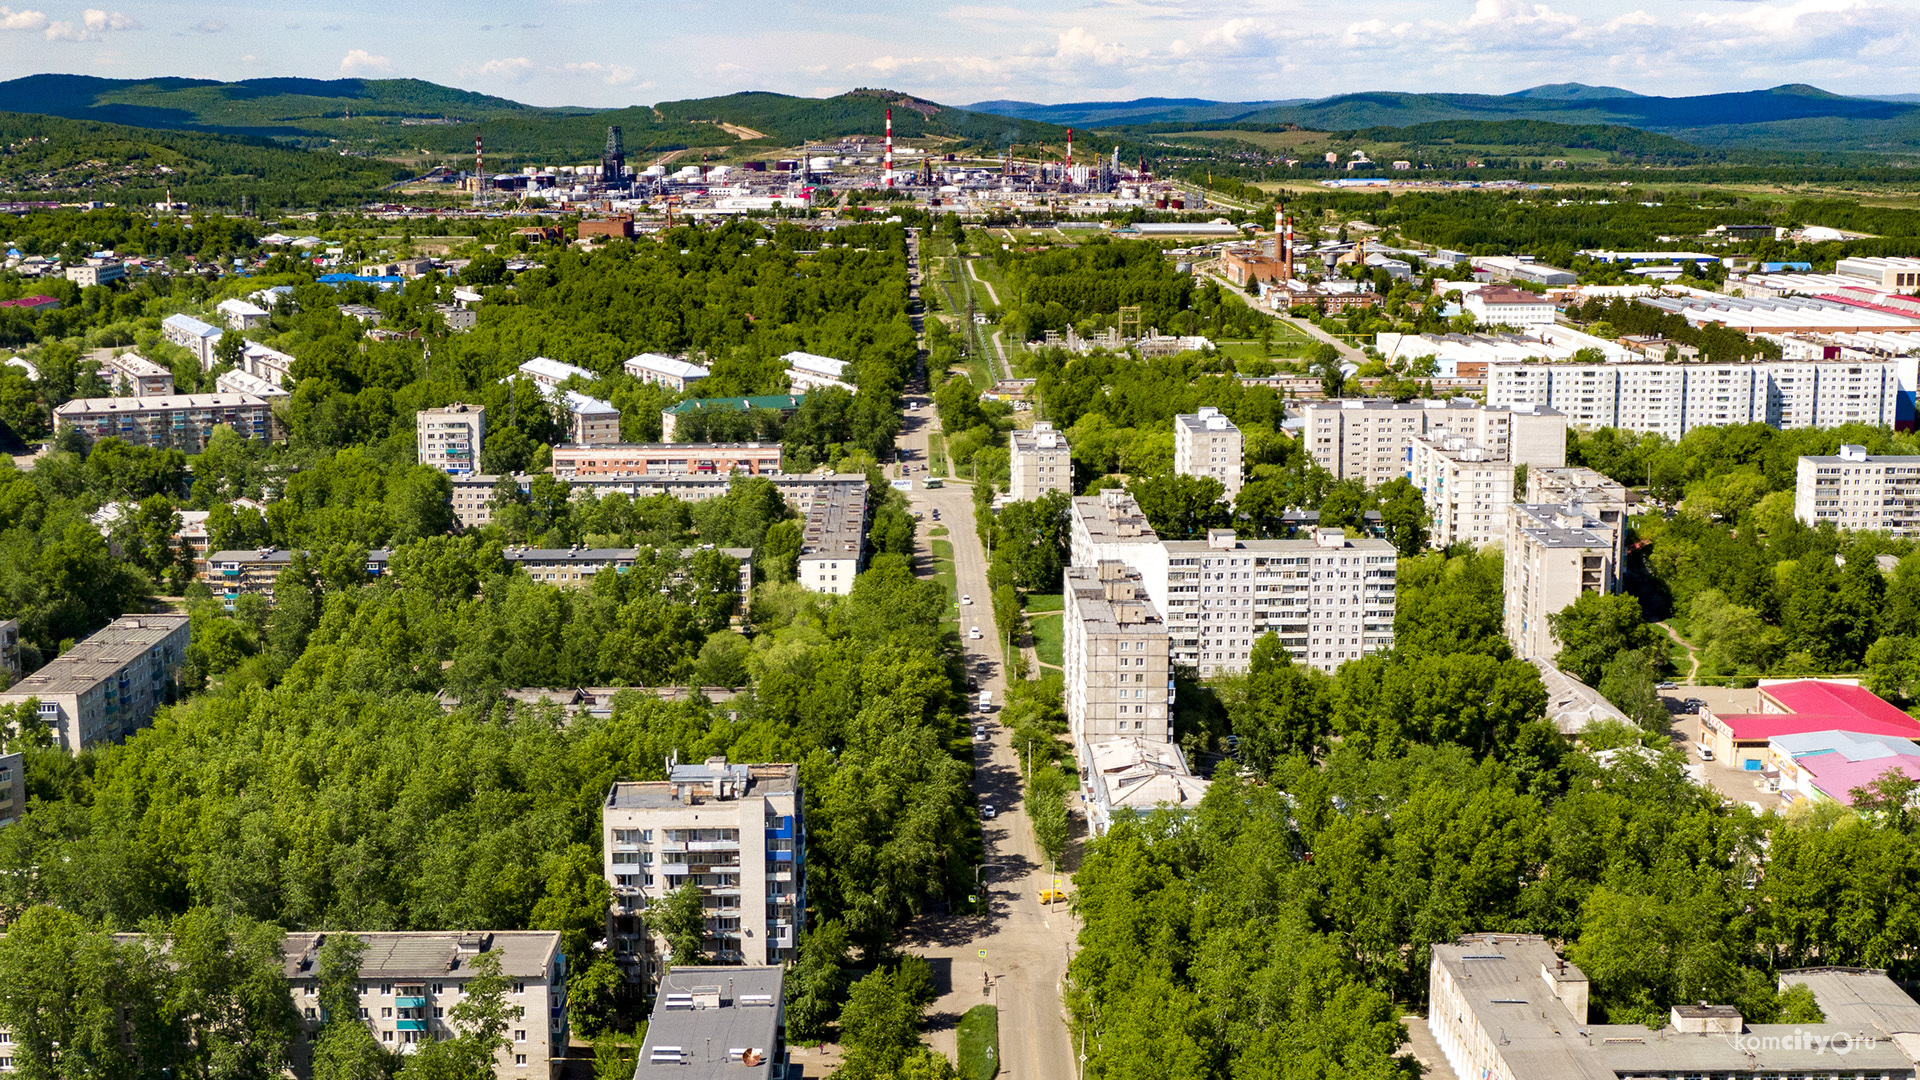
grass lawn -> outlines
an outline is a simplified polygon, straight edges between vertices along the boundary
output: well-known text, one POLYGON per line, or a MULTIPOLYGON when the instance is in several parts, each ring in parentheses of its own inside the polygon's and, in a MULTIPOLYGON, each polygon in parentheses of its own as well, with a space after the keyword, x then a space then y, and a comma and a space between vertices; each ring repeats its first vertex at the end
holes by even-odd
POLYGON ((1043 594, 1027 594, 1025 601, 1025 608, 1029 614, 1063 610, 1063 595, 1058 593, 1043 594))
POLYGON ((954 567, 954 556, 952 542, 941 539, 930 539, 930 548, 933 556, 932 579, 941 582, 947 597, 947 617, 957 619, 958 609, 957 577, 954 567))
POLYGON ((948 527, 943 524, 937 524, 932 526, 928 533, 929 537, 942 537, 950 535, 948 527))
POLYGON ((1059 667, 1063 665, 1063 622, 1061 617, 1053 615, 1042 615, 1028 619, 1036 655, 1041 663, 1059 667))
POLYGON ((992 1080, 999 1070, 997 1009, 993 1005, 982 1004, 972 1008, 963 1015, 957 1028, 958 1074, 961 1080, 992 1080))
POLYGON ((944 435, 938 432, 929 434, 929 452, 928 475, 935 477, 945 478, 948 474, 948 464, 945 450, 944 435))

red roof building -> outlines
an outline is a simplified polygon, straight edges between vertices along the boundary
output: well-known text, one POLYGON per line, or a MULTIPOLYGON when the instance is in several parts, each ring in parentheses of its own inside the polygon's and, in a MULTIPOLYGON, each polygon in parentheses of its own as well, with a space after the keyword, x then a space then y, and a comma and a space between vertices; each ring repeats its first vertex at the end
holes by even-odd
POLYGON ((1801 680, 1762 687, 1759 692, 1759 711, 1745 714, 1718 714, 1703 706, 1699 714, 1699 742, 1713 751, 1717 759, 1734 767, 1758 772, 1764 770, 1768 741, 1778 736, 1837 730, 1870 735, 1888 736, 1920 741, 1920 722, 1862 687, 1823 680, 1801 680))
POLYGON ((36 312, 58 310, 61 306, 61 301, 54 297, 42 295, 37 295, 5 300, 0 300, 0 307, 23 308, 36 312))

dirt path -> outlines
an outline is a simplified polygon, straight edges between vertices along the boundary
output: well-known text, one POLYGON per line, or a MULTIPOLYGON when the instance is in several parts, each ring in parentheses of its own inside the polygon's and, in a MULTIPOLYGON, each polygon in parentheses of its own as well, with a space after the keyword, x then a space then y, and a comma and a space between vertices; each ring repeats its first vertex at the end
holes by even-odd
POLYGON ((1687 650, 1690 663, 1690 668, 1683 682, 1689 685, 1695 684, 1700 664, 1699 652, 1692 644, 1681 638, 1673 628, 1666 622, 1661 622, 1656 624, 1674 641, 1687 650))
POLYGON ((723 130, 735 136, 742 141, 767 138, 766 134, 744 126, 721 122, 716 122, 717 126, 723 130))

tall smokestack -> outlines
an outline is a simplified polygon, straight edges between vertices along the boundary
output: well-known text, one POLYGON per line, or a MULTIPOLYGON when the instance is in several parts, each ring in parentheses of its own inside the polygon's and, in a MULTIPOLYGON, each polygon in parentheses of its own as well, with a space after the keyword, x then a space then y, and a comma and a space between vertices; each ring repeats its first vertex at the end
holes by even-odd
POLYGON ((884 159, 884 181, 886 186, 890 188, 895 185, 893 155, 893 136, 891 108, 887 108, 886 114, 885 148, 884 159))
POLYGON ((1287 280, 1292 280, 1295 275, 1295 243, 1293 231, 1293 220, 1291 216, 1286 216, 1283 237, 1284 248, 1283 265, 1283 272, 1287 280))
POLYGON ((1073 160, 1073 129, 1068 127, 1066 139, 1066 165, 1071 168, 1073 160))
POLYGON ((476 135, 475 144, 475 181, 474 188, 477 201, 484 199, 485 183, 483 148, 482 136, 476 135))

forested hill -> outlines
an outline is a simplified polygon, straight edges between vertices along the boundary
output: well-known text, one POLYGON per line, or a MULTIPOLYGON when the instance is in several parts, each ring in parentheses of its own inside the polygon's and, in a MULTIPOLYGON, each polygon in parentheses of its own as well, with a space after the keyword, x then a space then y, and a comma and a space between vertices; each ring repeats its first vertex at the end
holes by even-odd
POLYGON ((128 204, 151 203, 171 191, 184 198, 215 203, 235 203, 242 192, 257 204, 332 205, 362 200, 381 187, 405 176, 406 170, 386 162, 287 147, 263 139, 180 131, 159 131, 121 125, 17 113, 0 113, 0 198, 29 200, 44 198, 84 198, 128 204))
POLYGON ((537 111, 521 103, 411 79, 397 80, 266 78, 229 83, 185 78, 126 80, 62 74, 39 74, 0 83, 0 109, 159 128, 267 135, 308 133, 310 123, 356 117, 476 119, 537 111))

